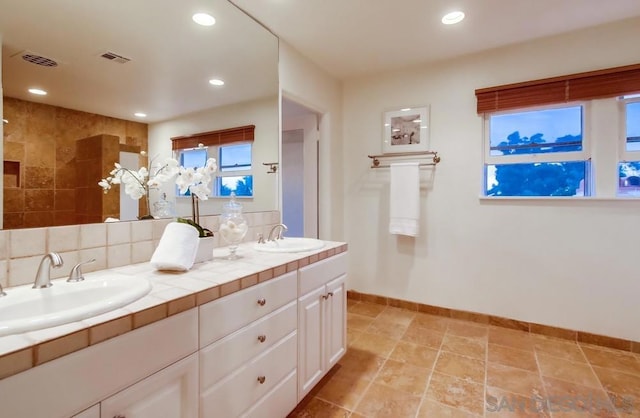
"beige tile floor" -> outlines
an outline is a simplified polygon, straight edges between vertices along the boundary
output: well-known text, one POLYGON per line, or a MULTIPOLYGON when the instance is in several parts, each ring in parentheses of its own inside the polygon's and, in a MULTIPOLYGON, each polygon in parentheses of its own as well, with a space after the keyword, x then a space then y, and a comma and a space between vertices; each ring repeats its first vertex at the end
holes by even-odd
POLYGON ((294 418, 433 417, 554 417, 640 417, 640 355, 616 350, 465 321, 450 319, 397 308, 348 300, 348 352, 339 363, 289 417, 294 418))

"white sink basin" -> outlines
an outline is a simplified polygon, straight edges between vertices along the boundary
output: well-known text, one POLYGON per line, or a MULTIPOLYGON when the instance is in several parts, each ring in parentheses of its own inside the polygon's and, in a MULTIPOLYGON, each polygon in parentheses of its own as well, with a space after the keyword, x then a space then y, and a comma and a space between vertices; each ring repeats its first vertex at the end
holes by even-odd
POLYGON ((77 321, 114 310, 130 303, 146 295, 151 289, 151 285, 147 279, 127 277, 111 277, 102 279, 88 279, 81 282, 71 283, 64 281, 54 281, 52 287, 44 289, 32 289, 30 285, 6 290, 7 296, 0 298, 0 336, 8 335, 51 327, 77 321))
POLYGON ((308 251, 316 250, 321 248, 325 245, 323 241, 317 239, 309 238, 285 237, 284 239, 255 244, 254 248, 259 251, 278 253, 290 253, 308 251))

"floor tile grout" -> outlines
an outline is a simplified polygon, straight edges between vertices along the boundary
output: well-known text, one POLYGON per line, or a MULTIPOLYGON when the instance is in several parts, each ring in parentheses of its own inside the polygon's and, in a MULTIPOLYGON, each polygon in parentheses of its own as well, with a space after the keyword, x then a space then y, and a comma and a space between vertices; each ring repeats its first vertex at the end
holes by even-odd
MULTIPOLYGON (((535 373, 541 389, 540 394, 548 405, 551 387, 545 383, 545 378, 575 387, 583 387, 599 391, 608 396, 605 383, 601 377, 595 372, 595 365, 587 356, 583 344, 577 341, 572 341, 545 336, 532 335, 523 331, 509 329, 488 324, 479 324, 468 320, 453 318, 447 318, 397 307, 387 306, 378 309, 374 316, 361 314, 353 311, 365 312, 363 307, 359 308, 364 302, 358 301, 347 306, 347 314, 358 315, 354 318, 371 320, 364 328, 351 328, 350 332, 355 332, 357 337, 347 343, 353 349, 351 345, 357 343, 366 334, 383 336, 386 344, 390 344, 391 348, 382 356, 365 348, 368 342, 363 339, 360 349, 382 359, 381 363, 375 365, 376 369, 373 375, 357 398, 353 408, 347 408, 318 396, 322 401, 339 408, 345 412, 345 416, 354 417, 358 414, 358 409, 362 407, 362 403, 369 392, 380 377, 383 370, 389 363, 393 354, 401 342, 436 351, 435 358, 431 364, 426 379, 425 385, 421 395, 414 395, 404 384, 402 388, 394 386, 393 381, 389 380, 379 382, 380 386, 414 396, 420 396, 416 411, 411 415, 415 418, 421 415, 421 410, 432 403, 457 411, 479 417, 488 417, 487 403, 487 397, 492 386, 489 385, 489 369, 492 364, 498 365, 508 370, 513 369, 523 373, 535 373), (484 375, 482 393, 482 415, 478 415, 468 412, 461 403, 452 404, 440 402, 440 397, 430 400, 428 394, 434 383, 433 379, 438 364, 444 352, 462 358, 478 361, 484 361, 484 375), (574 358, 562 355, 563 344, 577 346, 591 374, 595 376, 598 388, 583 384, 588 381, 578 376, 574 381, 569 375, 557 374, 553 371, 553 376, 546 376, 541 365, 541 356, 564 360, 565 364, 576 364, 577 370, 583 370, 584 374, 587 370, 582 368, 583 362, 574 362, 574 358), (490 345, 506 349, 500 356, 508 356, 511 350, 517 350, 516 353, 531 353, 533 361, 530 369, 522 368, 507 363, 503 364, 496 361, 489 361, 490 355, 490 345), (423 330, 427 333, 434 333, 433 338, 440 338, 437 350, 434 345, 422 344, 414 341, 415 337, 404 339, 410 328, 423 330), (403 330, 399 336, 388 329, 381 333, 372 328, 372 324, 378 319, 386 317, 385 312, 390 316, 384 321, 377 321, 380 323, 397 321, 398 327, 402 326, 403 330), (436 329, 420 326, 416 319, 424 315, 434 318, 438 318, 444 321, 435 321, 433 327, 443 329, 436 329), (483 359, 477 356, 478 350, 473 344, 468 347, 466 352, 464 344, 480 340, 484 349, 483 359), (492 330, 502 330, 506 331, 499 343, 492 342, 492 330), (549 346, 537 347, 538 338, 549 342, 549 346), (470 334, 479 331, 474 328, 485 330, 484 335, 479 337, 470 334), (513 338, 518 345, 508 345, 508 338, 513 338), (453 344, 462 343, 458 346, 449 346, 445 349, 447 342, 453 344), (394 318, 390 313, 400 313, 399 318, 394 318), (516 342, 525 336, 525 341, 516 342), (513 337, 507 335, 513 331, 513 337), (532 370, 535 363, 536 372, 532 370), (389 340, 394 341, 391 345, 389 340), (443 323, 444 325, 434 325, 443 323), (526 343, 527 348, 523 348, 526 343), (407 315, 403 316, 404 311, 407 315), (455 339, 460 337, 462 340, 455 339)), ((621 369, 620 363, 616 363, 613 359, 612 366, 603 367, 616 375, 621 374, 626 376, 633 385, 632 389, 640 393, 640 373, 629 373, 621 369), (638 388, 634 387, 638 381, 638 388)), ((452 379, 470 382, 478 386, 478 381, 462 378, 465 374, 464 370, 457 376, 458 371, 447 367, 446 372, 438 372, 452 379)), ((499 393, 516 395, 522 399, 523 395, 496 386, 499 393)), ((613 357, 619 350, 595 346, 605 352, 611 352, 613 357)), ((640 363, 640 356, 629 352, 631 360, 640 363)), ((426 342, 432 341, 430 336, 425 339, 419 339, 415 341, 426 342)), ((551 418, 555 415, 547 405, 547 412, 551 418)), ((459 367, 463 367, 470 364, 465 361, 459 367)), ((413 364, 405 359, 403 362, 408 365, 413 364)), ((478 376, 477 372, 467 376, 478 376)), ((331 378, 325 384, 331 385, 331 378)), ((621 417, 616 410, 615 417, 621 417)), ((368 313, 373 314, 376 307, 368 313)), ((549 367, 549 363, 545 363, 545 367, 549 367)), ((373 306, 377 304, 368 304, 373 306)), ((611 393, 615 393, 612 389, 611 393)))

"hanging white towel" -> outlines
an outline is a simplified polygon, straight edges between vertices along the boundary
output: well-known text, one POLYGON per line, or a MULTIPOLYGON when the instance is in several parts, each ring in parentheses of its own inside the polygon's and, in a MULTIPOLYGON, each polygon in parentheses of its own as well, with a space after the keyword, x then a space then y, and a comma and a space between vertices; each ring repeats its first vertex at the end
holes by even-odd
POLYGON ((188 270, 193 266, 198 248, 199 233, 197 229, 190 225, 185 223, 172 222, 166 226, 159 243, 150 261, 151 266, 158 270, 163 270, 184 271, 188 270))
POLYGON ((395 163, 390 165, 390 215, 389 232, 392 234, 412 236, 414 237, 418 236, 419 228, 420 203, 419 200, 420 195, 419 184, 420 180, 419 175, 419 162, 407 162, 405 163, 395 163))

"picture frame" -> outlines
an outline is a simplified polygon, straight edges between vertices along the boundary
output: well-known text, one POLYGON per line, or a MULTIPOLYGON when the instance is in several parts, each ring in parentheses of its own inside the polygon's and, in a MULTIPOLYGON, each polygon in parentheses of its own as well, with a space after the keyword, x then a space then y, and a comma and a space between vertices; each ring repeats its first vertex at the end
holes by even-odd
POLYGON ((427 151, 429 148, 429 105, 402 108, 397 110, 387 111, 383 113, 383 135, 382 150, 383 154, 389 154, 401 152, 412 152, 427 151))

